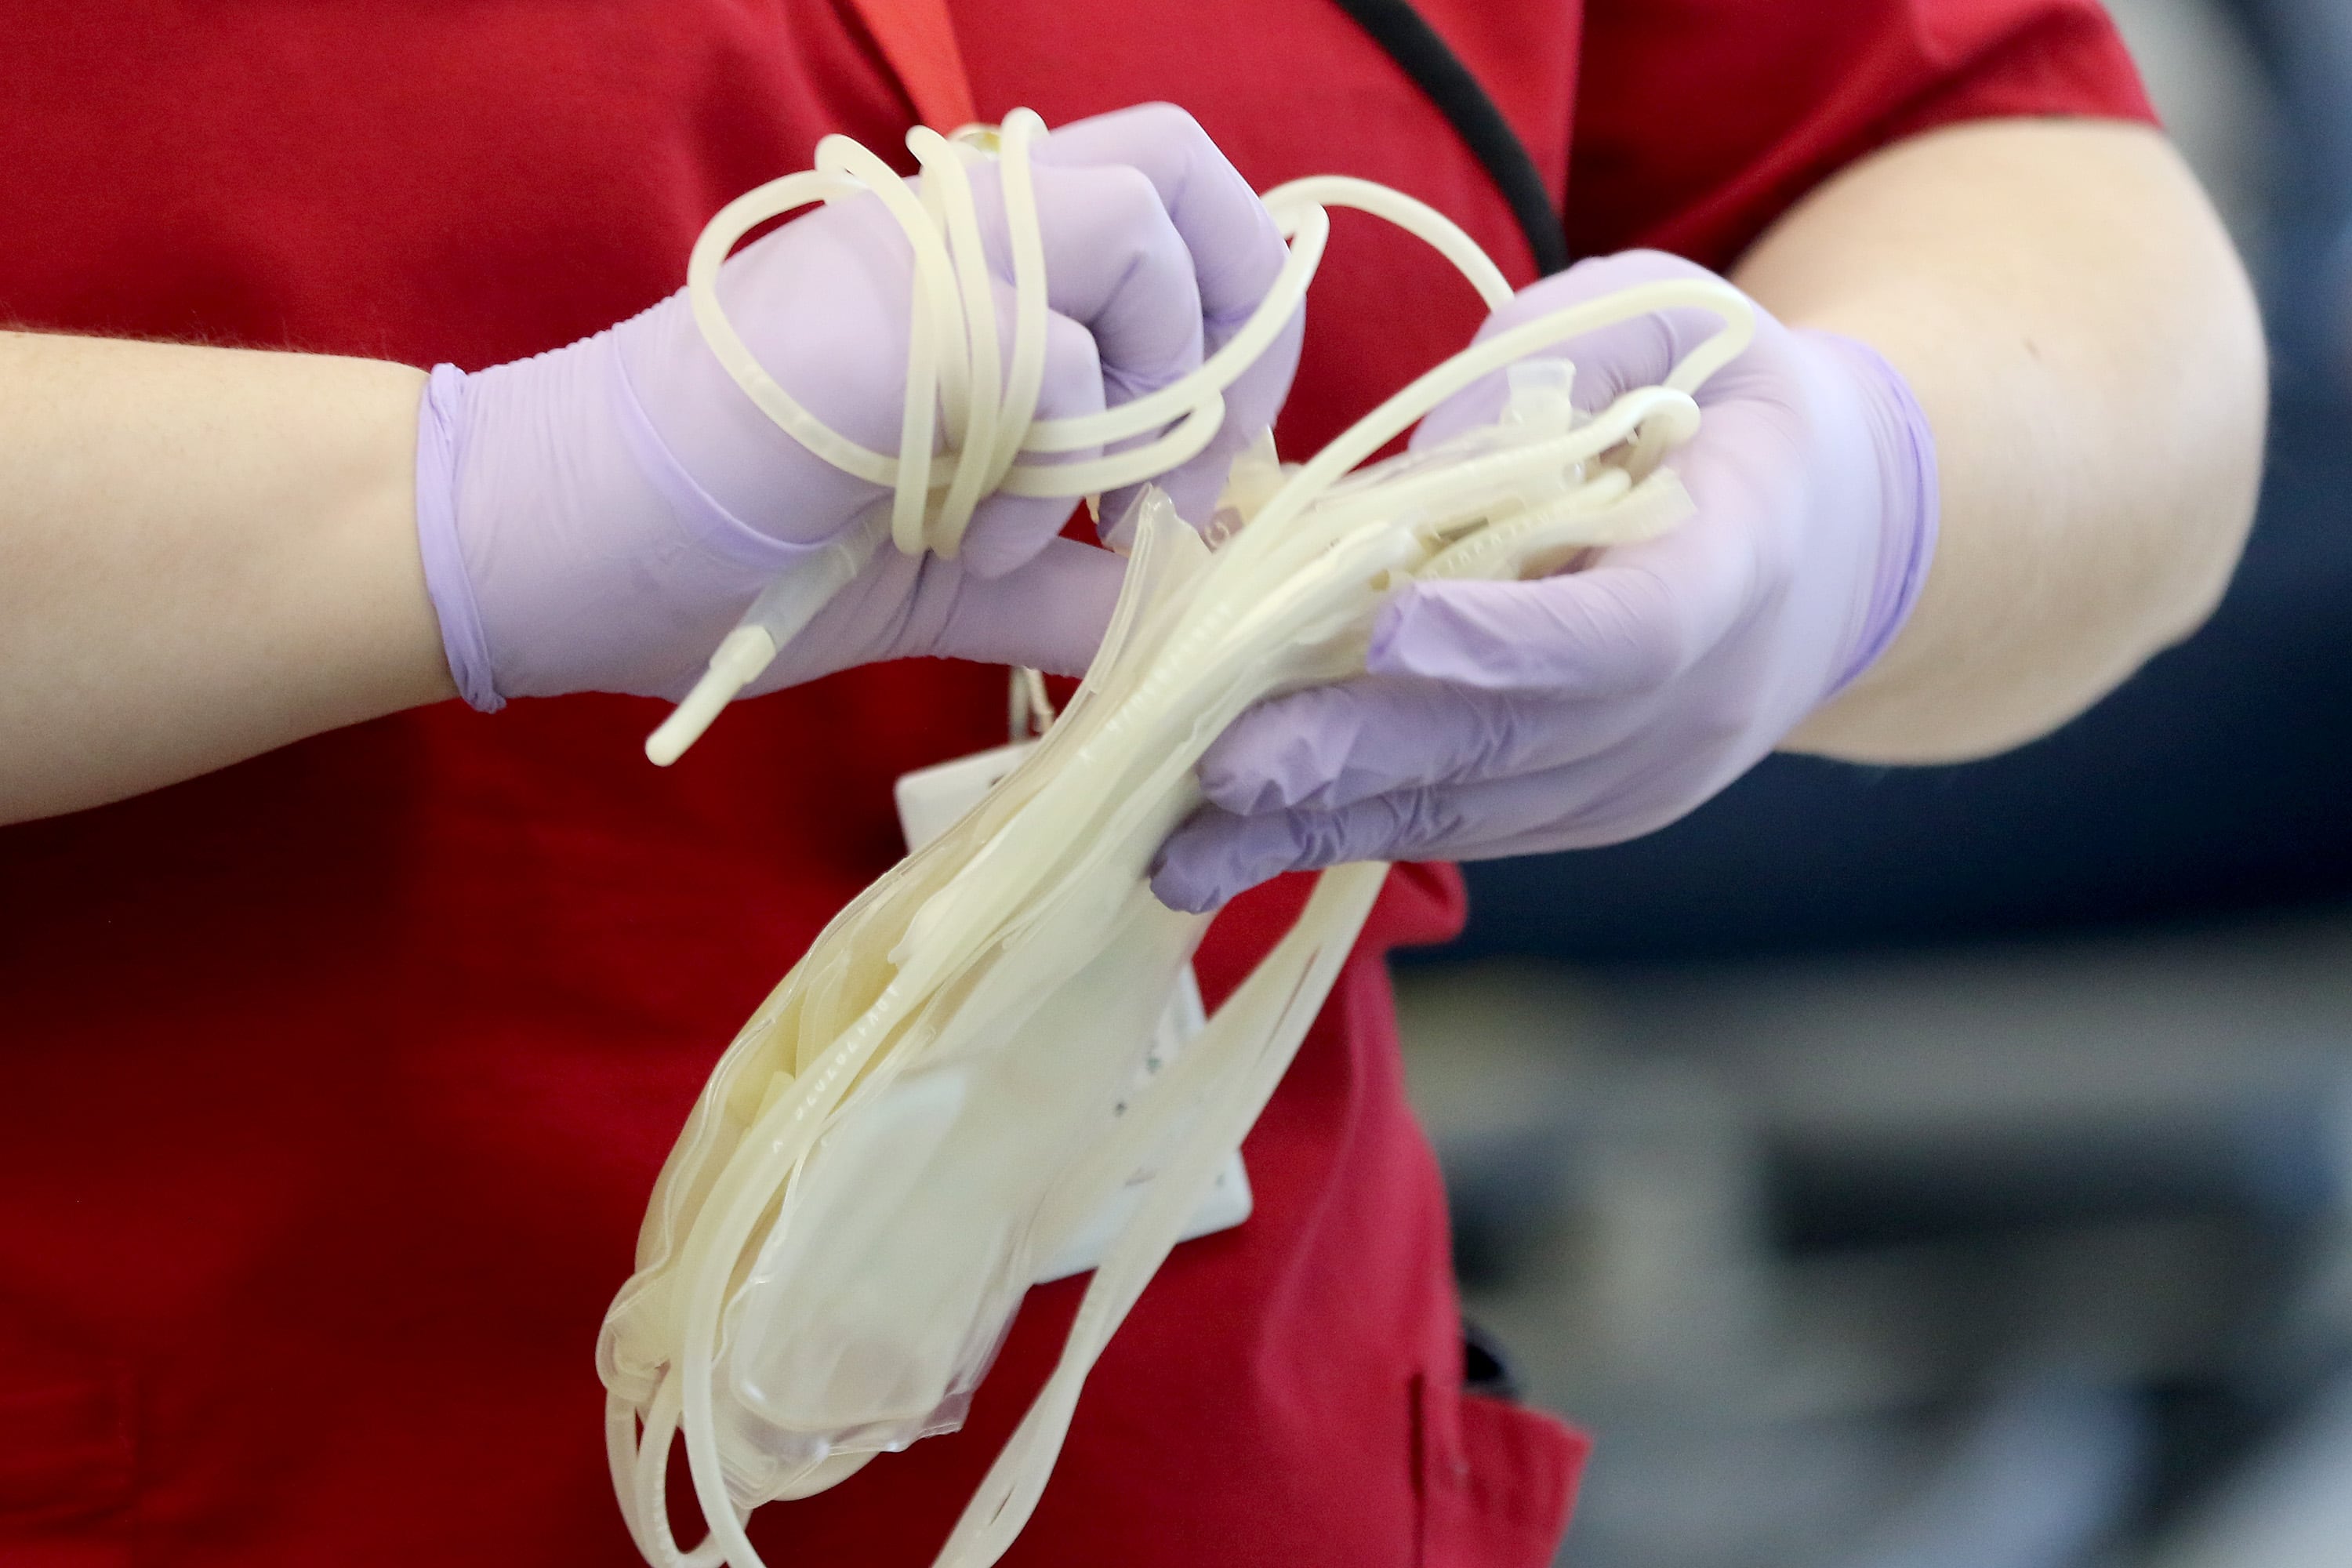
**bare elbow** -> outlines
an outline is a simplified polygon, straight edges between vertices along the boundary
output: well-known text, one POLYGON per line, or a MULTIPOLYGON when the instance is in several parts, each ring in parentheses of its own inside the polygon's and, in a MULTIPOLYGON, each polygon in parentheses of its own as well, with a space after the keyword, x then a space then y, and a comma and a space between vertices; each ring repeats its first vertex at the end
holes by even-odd
POLYGON ((2016 331, 1974 335, 1889 322, 1886 334, 1922 373, 1916 380, 1944 446, 1945 534, 1919 612, 1878 668, 1798 730, 1789 745, 1874 763, 1933 763, 1971 760, 2032 741, 2074 718, 2207 621, 2229 587, 2254 515, 2268 416, 2268 369, 2259 312, 2242 266, 2205 195, 2163 138, 2143 127, 1997 125, 1926 139, 1907 161, 1937 193, 1998 194, 1972 228, 1951 231, 1977 244, 1975 273, 1922 262, 1919 299, 1967 300, 1978 323, 2011 323, 2016 331))

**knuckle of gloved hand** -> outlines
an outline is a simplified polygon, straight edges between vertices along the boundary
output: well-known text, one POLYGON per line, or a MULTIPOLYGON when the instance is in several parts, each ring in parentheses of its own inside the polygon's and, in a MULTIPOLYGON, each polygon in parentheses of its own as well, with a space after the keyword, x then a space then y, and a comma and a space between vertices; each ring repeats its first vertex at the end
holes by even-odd
MULTIPOLYGON (((1086 326, 1067 317, 1050 311, 1046 317, 1044 373, 1041 378, 1037 416, 1041 417, 1066 417, 1098 412, 1105 406, 1104 369, 1097 339, 1086 326)), ((1039 455, 1026 461, 1071 461, 1097 455, 1100 447, 1092 447, 1065 454, 1039 455)))
POLYGON ((1164 329, 1198 350, 1202 335, 1199 284, 1190 253, 1162 216, 1158 229, 1139 229, 1126 262, 1128 286, 1143 293, 1157 312, 1164 312, 1164 329))
POLYGON ((1115 162, 1161 162, 1200 132, 1196 121, 1180 106, 1155 100, 1050 126, 1048 136, 1034 147, 1032 160, 1040 164, 1065 167, 1095 166, 1115 162))
POLYGON ((1185 215, 1178 227, 1197 243, 1206 238, 1203 253, 1192 257, 1192 265, 1203 283, 1202 295, 1215 301, 1214 324, 1237 326, 1263 299, 1280 270, 1288 251, 1274 221, 1245 178, 1189 111, 1167 102, 1139 105, 1114 117, 1129 158, 1149 174, 1156 195, 1170 216, 1185 215))
POLYGON ((1181 250, 1167 209, 1155 184, 1142 170, 1124 163, 1106 165, 1086 171, 1084 198, 1087 220, 1102 242, 1118 247, 1118 254, 1131 263, 1146 248, 1163 247, 1171 241, 1181 250))
POLYGON ((1183 252, 1182 243, 1154 184, 1144 172, 1128 163, 1090 163, 1039 172, 1039 223, 1055 294, 1074 298, 1117 297, 1118 286, 1146 250, 1183 252))
POLYGON ((1165 100, 1151 100, 1134 106, 1129 112, 1140 134, 1159 144, 1188 143, 1213 152, 1213 142, 1192 113, 1180 105, 1165 100))
POLYGON ((1055 126, 1039 153, 1040 157, 1069 157, 1075 149, 1083 149, 1087 156, 1162 157, 1168 150, 1195 141, 1205 142, 1209 140, 1192 113, 1175 103, 1154 99, 1055 126))
POLYGON ((1352 734, 1345 728, 1321 723, 1286 725, 1278 734, 1269 734, 1262 743, 1248 782, 1253 796, 1250 810, 1325 804, 1351 749, 1352 734))
POLYGON ((1284 722, 1277 704, 1252 710, 1213 742, 1195 769, 1206 799, 1224 810, 1244 814, 1282 809, 1297 805, 1307 792, 1316 766, 1315 752, 1319 736, 1310 724, 1284 722))
POLYGON ((1172 836, 1154 858, 1151 873, 1154 889, 1171 907, 1193 912, 1206 912, 1248 884, 1250 871, 1233 845, 1210 835, 1197 817, 1172 836))
POLYGON ((1226 165, 1222 175, 1230 187, 1230 203, 1245 219, 1237 231, 1222 237, 1215 254, 1196 258, 1202 276, 1213 280, 1219 321, 1237 323, 1258 307, 1274 286, 1289 255, 1289 248, 1272 215, 1240 172, 1226 165))
POLYGON ((1121 195, 1121 209, 1106 215, 1107 226, 1093 264, 1101 268, 1103 289, 1094 325, 1115 339, 1113 368, 1150 379, 1171 379, 1198 363, 1203 341, 1201 285, 1190 250, 1146 184, 1140 195, 1121 195))
POLYGON ((1172 204, 1194 171, 1217 168, 1228 162, 1193 114, 1181 106, 1161 100, 1137 105, 1123 113, 1121 130, 1134 157, 1159 171, 1172 204))

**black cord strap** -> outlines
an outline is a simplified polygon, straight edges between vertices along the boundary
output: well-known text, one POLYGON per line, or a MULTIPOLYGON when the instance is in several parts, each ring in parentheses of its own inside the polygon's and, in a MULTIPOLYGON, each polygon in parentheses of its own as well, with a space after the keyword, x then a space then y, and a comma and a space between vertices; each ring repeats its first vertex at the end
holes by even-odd
POLYGON ((1338 5, 1371 37, 1430 99, 1465 143, 1506 198, 1529 246, 1539 276, 1563 270, 1570 263, 1563 226, 1552 206, 1539 170, 1490 95, 1426 20, 1405 0, 1335 0, 1338 5))

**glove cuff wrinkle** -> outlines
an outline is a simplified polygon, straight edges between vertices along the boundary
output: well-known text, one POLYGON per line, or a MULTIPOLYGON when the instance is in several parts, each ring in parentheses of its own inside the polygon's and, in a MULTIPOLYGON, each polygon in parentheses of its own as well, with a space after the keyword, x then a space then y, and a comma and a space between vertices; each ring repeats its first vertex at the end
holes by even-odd
POLYGON ((463 469, 462 433, 467 375, 449 363, 434 366, 420 400, 415 475, 418 542, 428 594, 439 624, 446 662, 460 695, 470 707, 486 713, 499 710, 506 700, 498 691, 481 615, 459 538, 457 516, 457 481, 463 469))
POLYGON ((1864 383, 1872 437, 1881 458, 1882 504, 1880 549, 1874 584, 1852 653, 1822 700, 1825 702, 1849 687, 1882 656, 1895 639, 1924 591, 1938 537, 1940 504, 1935 436, 1906 378, 1879 351, 1858 340, 1824 331, 1803 333, 1849 360, 1864 383))

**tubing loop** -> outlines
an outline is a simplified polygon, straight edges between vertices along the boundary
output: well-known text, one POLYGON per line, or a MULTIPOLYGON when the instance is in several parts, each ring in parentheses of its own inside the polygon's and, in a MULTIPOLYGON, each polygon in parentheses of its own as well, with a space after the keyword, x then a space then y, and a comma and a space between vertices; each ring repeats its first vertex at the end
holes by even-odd
MULTIPOLYGON (((866 147, 838 133, 819 142, 813 169, 764 184, 725 205, 698 236, 688 260, 688 291, 694 321, 723 367, 771 421, 822 461, 891 492, 886 535, 902 553, 955 558, 975 510, 991 494, 1072 500, 1150 481, 1209 448, 1227 416, 1223 394, 1277 339, 1300 308, 1329 242, 1331 207, 1355 208, 1408 230, 1452 261, 1492 311, 1514 297, 1507 279, 1464 229, 1423 202, 1360 178, 1317 175, 1276 186, 1262 197, 1287 251, 1266 295, 1235 335, 1183 378, 1112 408, 1076 417, 1036 418, 1045 370, 1048 282, 1031 154, 1047 129, 1034 110, 1014 109, 998 128, 965 127, 949 138, 919 125, 906 138, 921 173, 920 193, 866 147), (751 229, 801 206, 874 196, 906 237, 911 258, 909 327, 898 452, 876 452, 827 427, 771 376, 729 320, 717 292, 723 260, 751 229), (969 162, 994 156, 1011 252, 1013 331, 1009 354, 1000 340, 995 302, 999 281, 984 250, 969 162)), ((1696 280, 1648 286, 1518 324, 1444 363, 1385 402, 1273 494, 1255 534, 1275 531, 1440 401, 1512 361, 1613 321, 1675 306, 1696 306, 1721 317, 1725 326, 1685 357, 1655 392, 1686 395, 1746 346, 1753 329, 1745 300, 1727 285, 1696 280)), ((673 763, 868 561, 886 532, 878 517, 763 593, 713 656, 708 672, 646 743, 656 764, 673 763)), ((1637 482, 1692 428, 1696 407, 1645 408, 1627 430, 1626 468, 1637 482)))

